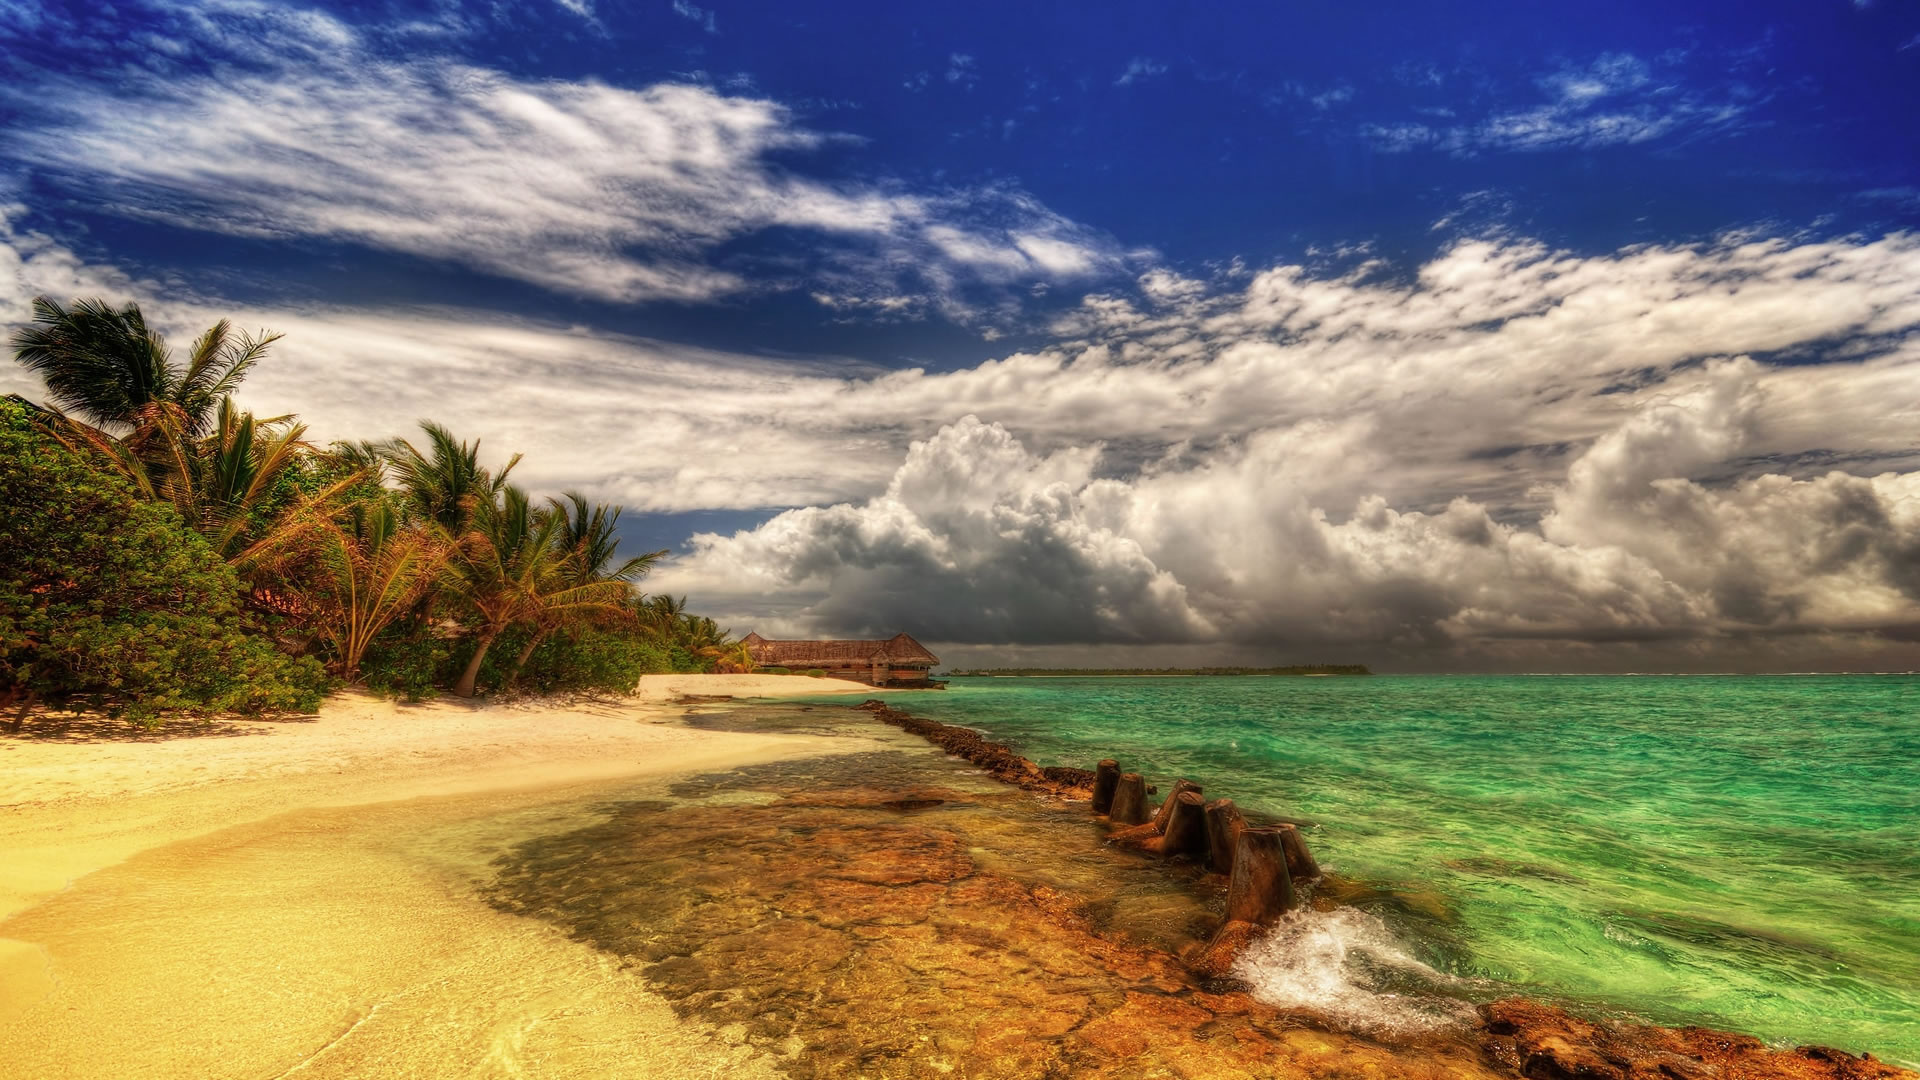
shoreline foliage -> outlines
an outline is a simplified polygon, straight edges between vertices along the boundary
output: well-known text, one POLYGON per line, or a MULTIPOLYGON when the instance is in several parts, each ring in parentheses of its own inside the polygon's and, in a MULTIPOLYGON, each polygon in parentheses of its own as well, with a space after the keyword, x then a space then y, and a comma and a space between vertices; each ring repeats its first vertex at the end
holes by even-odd
POLYGON ((43 434, 26 408, 0 400, 0 550, 7 553, 0 568, 0 695, 24 709, 41 700, 82 703, 140 720, 189 709, 216 712, 312 711, 326 685, 320 664, 312 658, 290 656, 275 647, 263 622, 242 609, 244 586, 232 567, 165 502, 143 499, 125 480, 43 434))
POLYGON ((445 691, 468 697, 517 692, 629 693, 642 673, 752 669, 743 646, 712 620, 686 611, 684 598, 644 595, 637 585, 668 552, 619 555, 619 509, 571 492, 542 501, 507 480, 520 455, 493 469, 481 464, 480 447, 427 420, 418 444, 405 437, 315 447, 293 415, 261 418, 239 407, 234 393, 280 335, 238 333, 223 319, 178 359, 136 307, 86 299, 67 305, 36 299, 33 322, 12 335, 15 358, 47 383, 47 401, 0 400, 0 690, 0 703, 17 705, 22 719, 34 704, 101 705, 136 718, 313 709, 326 688, 353 685, 415 701, 445 691))

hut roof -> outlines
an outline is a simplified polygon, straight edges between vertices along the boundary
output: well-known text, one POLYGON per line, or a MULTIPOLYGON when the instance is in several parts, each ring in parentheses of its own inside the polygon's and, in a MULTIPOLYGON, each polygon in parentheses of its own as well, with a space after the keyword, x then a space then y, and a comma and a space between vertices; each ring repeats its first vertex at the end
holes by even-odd
POLYGON ((751 632, 742 640, 755 662, 764 666, 819 666, 823 664, 862 665, 878 662, 907 666, 931 666, 938 663, 938 658, 908 634, 901 633, 884 640, 770 640, 751 632))

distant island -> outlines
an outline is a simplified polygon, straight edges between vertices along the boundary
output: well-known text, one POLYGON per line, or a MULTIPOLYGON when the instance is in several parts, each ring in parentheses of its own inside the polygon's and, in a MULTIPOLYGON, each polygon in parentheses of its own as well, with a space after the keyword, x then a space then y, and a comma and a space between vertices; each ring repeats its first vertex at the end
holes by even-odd
POLYGON ((1315 664, 1273 667, 1222 667, 1145 669, 1141 668, 1008 668, 956 670, 947 673, 947 677, 1170 677, 1193 676, 1366 676, 1372 674, 1366 665, 1315 664))

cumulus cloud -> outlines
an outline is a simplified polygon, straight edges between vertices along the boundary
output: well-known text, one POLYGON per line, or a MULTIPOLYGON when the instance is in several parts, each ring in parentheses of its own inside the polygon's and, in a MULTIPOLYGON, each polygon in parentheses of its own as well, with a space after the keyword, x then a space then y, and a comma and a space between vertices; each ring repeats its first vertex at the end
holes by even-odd
POLYGON ((9 141, 9 154, 117 213, 241 235, 324 237, 448 261, 566 293, 612 300, 705 301, 749 290, 756 277, 715 254, 726 244, 796 230, 809 238, 806 274, 840 292, 852 281, 964 318, 980 308, 969 289, 1090 280, 1116 271, 1123 260, 1113 240, 1059 216, 1014 187, 914 192, 886 183, 808 178, 777 162, 820 150, 836 137, 807 129, 777 102, 673 83, 630 90, 593 81, 529 80, 433 55, 390 56, 354 28, 316 13, 207 4, 185 6, 163 41, 220 54, 228 63, 126 68, 114 83, 46 73, 12 80, 5 97, 24 109, 9 141), (248 33, 285 38, 285 48, 269 49, 248 33))
POLYGON ((668 581, 744 617, 771 595, 791 605, 775 617, 790 632, 869 631, 905 625, 944 641, 1032 644, 1218 641, 1280 649, 1467 651, 1490 639, 1591 643, 1879 630, 1920 622, 1920 472, 1859 477, 1837 472, 1802 480, 1766 473, 1716 491, 1686 477, 1738 453, 1759 384, 1758 366, 1739 360, 1711 367, 1689 391, 1642 408, 1580 455, 1550 492, 1553 509, 1536 527, 1501 523, 1488 506, 1459 497, 1437 512, 1397 509, 1375 494, 1335 507, 1314 498, 1317 472, 1331 459, 1368 453, 1369 429, 1312 424, 1267 432, 1203 455, 1167 457, 1128 477, 1098 477, 1096 447, 1037 455, 1001 427, 968 416, 913 445, 884 493, 862 503, 788 511, 754 530, 695 538, 696 553, 668 581))

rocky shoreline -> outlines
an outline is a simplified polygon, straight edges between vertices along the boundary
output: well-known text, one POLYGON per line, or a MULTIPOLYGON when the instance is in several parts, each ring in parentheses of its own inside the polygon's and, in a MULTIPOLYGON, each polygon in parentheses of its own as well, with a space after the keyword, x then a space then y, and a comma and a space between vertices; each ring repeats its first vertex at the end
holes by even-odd
MULTIPOLYGON (((1486 1064, 1504 1073, 1541 1080, 1913 1080, 1920 1075, 1863 1055, 1818 1045, 1778 1050, 1751 1036, 1697 1027, 1672 1028, 1610 1020, 1583 1020, 1554 1005, 1517 998, 1509 998, 1481 1004, 1472 1037, 1486 1064)), ((977 766, 995 779, 1025 790, 1069 801, 1088 800, 1094 797, 1095 771, 1070 767, 1042 766, 971 729, 917 717, 872 698, 855 707, 977 766)), ((1180 959, 1211 989, 1240 1000, 1245 989, 1196 952, 1180 959)))

